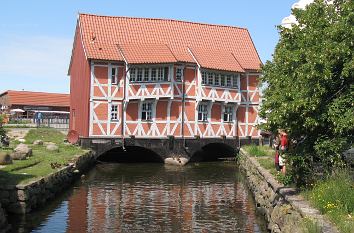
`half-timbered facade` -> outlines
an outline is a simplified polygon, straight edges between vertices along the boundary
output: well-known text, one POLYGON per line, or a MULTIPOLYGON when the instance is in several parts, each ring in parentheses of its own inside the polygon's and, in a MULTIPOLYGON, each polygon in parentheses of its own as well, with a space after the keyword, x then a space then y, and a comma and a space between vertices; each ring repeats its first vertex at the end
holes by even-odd
POLYGON ((171 136, 178 138, 230 138, 251 136, 255 138, 259 136, 259 131, 256 127, 258 119, 258 109, 261 98, 258 83, 261 62, 247 29, 235 27, 187 22, 174 20, 102 16, 81 14, 78 18, 69 71, 71 79, 71 129, 77 131, 82 138, 121 138, 134 136, 136 138, 167 138, 171 136))

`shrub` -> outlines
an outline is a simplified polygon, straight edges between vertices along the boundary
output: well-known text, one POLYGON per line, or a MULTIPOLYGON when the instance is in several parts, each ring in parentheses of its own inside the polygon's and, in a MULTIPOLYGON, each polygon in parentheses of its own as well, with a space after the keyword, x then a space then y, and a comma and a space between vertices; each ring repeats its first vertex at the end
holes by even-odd
POLYGON ((318 0, 303 9, 294 9, 293 13, 299 23, 289 28, 279 27, 280 39, 276 47, 272 60, 264 64, 262 82, 267 83, 267 87, 264 91, 263 100, 260 112, 260 116, 268 120, 262 125, 262 129, 274 132, 280 128, 288 130, 290 138, 306 137, 300 149, 293 153, 293 166, 295 172, 302 175, 298 181, 305 183, 311 180, 314 163, 320 162, 324 166, 324 170, 329 172, 336 166, 341 163, 341 154, 351 146, 354 140, 354 107, 353 103, 354 89, 354 68, 353 64, 354 58, 353 39, 354 35, 353 18, 354 6, 353 1, 349 0, 334 1, 330 4, 323 0, 318 0))

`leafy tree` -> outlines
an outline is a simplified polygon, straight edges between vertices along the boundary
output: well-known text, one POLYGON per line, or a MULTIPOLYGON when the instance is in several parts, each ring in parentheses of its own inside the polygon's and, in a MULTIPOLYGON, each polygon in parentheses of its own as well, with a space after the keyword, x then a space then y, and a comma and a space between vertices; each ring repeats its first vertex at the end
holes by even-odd
POLYGON ((1 137, 6 135, 6 132, 4 128, 3 129, 3 124, 4 116, 0 114, 0 139, 1 137))
POLYGON ((279 26, 280 38, 275 50, 272 61, 267 61, 263 68, 263 80, 268 86, 264 92, 264 98, 260 114, 268 122, 260 127, 273 131, 282 127, 288 131, 291 138, 305 137, 304 141, 298 146, 292 156, 294 172, 311 175, 312 171, 311 165, 313 161, 319 161, 328 169, 340 161, 341 153, 353 144, 354 121, 354 61, 353 57, 354 45, 354 0, 336 0, 329 3, 323 0, 315 0, 315 2, 307 6, 305 10, 294 9, 293 13, 299 23, 290 29, 279 26))

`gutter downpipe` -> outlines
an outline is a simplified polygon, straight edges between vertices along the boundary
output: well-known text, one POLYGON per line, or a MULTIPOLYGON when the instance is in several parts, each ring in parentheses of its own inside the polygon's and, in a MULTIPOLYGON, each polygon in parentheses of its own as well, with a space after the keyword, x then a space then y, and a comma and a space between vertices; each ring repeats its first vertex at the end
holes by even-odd
POLYGON ((183 146, 185 151, 189 148, 186 147, 186 140, 184 134, 184 124, 185 118, 184 120, 185 110, 185 83, 184 74, 184 70, 183 68, 182 83, 182 130, 181 130, 183 142, 183 146))
POLYGON ((124 93, 121 110, 122 112, 122 124, 121 128, 122 134, 122 147, 124 151, 126 150, 125 147, 125 112, 126 108, 125 108, 127 97, 127 75, 130 69, 130 67, 128 67, 128 63, 124 56, 123 52, 119 45, 117 44, 118 49, 125 63, 126 68, 125 66, 124 81, 124 88, 123 93, 124 93))

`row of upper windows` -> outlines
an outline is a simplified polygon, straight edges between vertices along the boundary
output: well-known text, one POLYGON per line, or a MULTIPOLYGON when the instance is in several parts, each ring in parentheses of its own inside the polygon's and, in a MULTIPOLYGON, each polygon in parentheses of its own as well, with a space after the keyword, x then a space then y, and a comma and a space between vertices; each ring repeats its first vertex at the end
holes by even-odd
MULTIPOLYGON (((153 103, 151 102, 143 102, 141 105, 141 120, 146 121, 152 121, 153 117, 153 103)), ((198 121, 205 122, 209 121, 208 120, 208 105, 207 103, 203 103, 198 106, 198 121)), ((234 108, 233 106, 225 105, 223 111, 223 121, 226 122, 233 122, 234 108)), ((117 121, 119 120, 118 111, 118 105, 116 104, 112 104, 111 107, 111 121, 117 121)))
MULTIPOLYGON (((137 68, 130 68, 130 82, 161 82, 170 81, 170 76, 169 67, 141 67, 137 68)), ((239 74, 233 74, 217 73, 213 72, 203 71, 202 74, 202 84, 205 85, 225 87, 232 88, 238 88, 239 84, 239 74)), ((112 67, 111 72, 111 80, 112 84, 118 84, 118 67, 112 67)), ((183 68, 178 67, 176 70, 176 81, 181 81, 183 77, 183 68)))
POLYGON ((231 88, 238 88, 239 84, 239 78, 240 78, 239 74, 231 74, 219 73, 204 71, 202 71, 202 84, 204 85, 217 86, 231 88))
MULTIPOLYGON (((139 68, 131 68, 130 71, 130 81, 133 82, 159 82, 170 81, 169 72, 169 67, 141 67, 139 68)), ((112 67, 111 70, 111 83, 113 84, 117 84, 118 82, 118 67, 112 67)), ((176 68, 176 81, 181 81, 183 76, 183 68, 176 68)))

